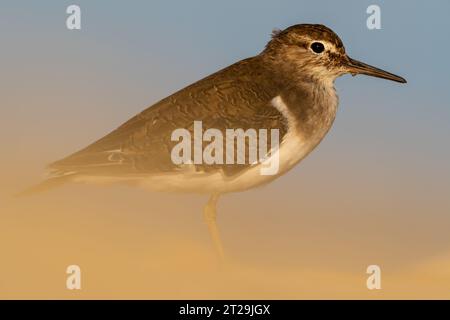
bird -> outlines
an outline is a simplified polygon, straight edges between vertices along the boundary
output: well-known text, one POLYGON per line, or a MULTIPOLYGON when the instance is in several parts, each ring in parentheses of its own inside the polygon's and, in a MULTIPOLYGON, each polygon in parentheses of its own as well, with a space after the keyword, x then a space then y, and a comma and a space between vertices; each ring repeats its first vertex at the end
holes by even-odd
MULTIPOLYGON (((226 259, 216 220, 218 198, 225 194, 243 191, 264 185, 285 174, 302 160, 319 144, 329 131, 335 119, 338 106, 338 98, 334 85, 335 80, 344 74, 372 76, 406 84, 404 78, 349 57, 339 36, 329 28, 321 24, 295 24, 283 30, 275 29, 269 41, 259 54, 239 61, 188 86, 161 100, 133 117, 108 134, 79 151, 49 165, 50 176, 43 182, 25 191, 25 194, 38 192, 70 182, 81 183, 123 183, 145 188, 152 191, 199 193, 209 195, 209 199, 204 208, 203 213, 215 250, 221 259, 226 259), (213 129, 224 137, 229 129, 252 130, 258 133, 262 129, 278 133, 270 140, 275 143, 275 149, 268 140, 264 141, 260 161, 249 161, 251 148, 256 148, 248 139, 244 140, 244 148, 249 148, 247 153, 241 154, 242 161, 212 162, 190 161, 180 162, 173 159, 174 149, 180 141, 173 136, 177 129, 197 137, 208 130, 213 129), (276 156, 278 162, 275 174, 262 174, 262 167, 276 156)), ((209 142, 202 139, 196 146, 202 148, 209 142)), ((231 146, 235 150, 240 146, 231 146)))

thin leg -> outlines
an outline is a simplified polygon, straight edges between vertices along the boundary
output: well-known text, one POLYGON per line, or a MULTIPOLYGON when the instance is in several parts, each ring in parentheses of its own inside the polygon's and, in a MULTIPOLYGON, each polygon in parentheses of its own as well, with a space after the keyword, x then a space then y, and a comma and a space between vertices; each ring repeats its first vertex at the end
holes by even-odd
POLYGON ((213 242, 216 251, 222 261, 225 259, 224 252, 218 228, 216 222, 216 207, 219 196, 219 194, 212 194, 208 202, 204 208, 204 219, 208 226, 209 232, 213 242))

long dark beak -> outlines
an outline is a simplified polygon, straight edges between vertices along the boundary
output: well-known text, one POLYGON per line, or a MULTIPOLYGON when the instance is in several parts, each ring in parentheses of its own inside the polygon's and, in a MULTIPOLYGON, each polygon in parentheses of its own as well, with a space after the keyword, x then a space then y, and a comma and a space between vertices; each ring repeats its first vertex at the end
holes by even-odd
POLYGON ((346 67, 347 71, 353 75, 359 74, 363 74, 376 77, 394 81, 402 83, 406 83, 407 81, 401 77, 383 70, 361 62, 348 57, 348 62, 346 62, 346 67))

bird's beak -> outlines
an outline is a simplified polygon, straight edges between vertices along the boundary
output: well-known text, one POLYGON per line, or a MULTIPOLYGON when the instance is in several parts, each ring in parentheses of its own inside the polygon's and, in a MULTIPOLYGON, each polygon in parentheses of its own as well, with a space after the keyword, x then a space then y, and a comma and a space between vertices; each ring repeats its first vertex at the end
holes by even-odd
POLYGON ((390 80, 402 83, 406 83, 407 81, 401 77, 383 70, 361 62, 348 57, 348 59, 345 64, 346 70, 353 75, 359 74, 363 74, 376 77, 390 80))

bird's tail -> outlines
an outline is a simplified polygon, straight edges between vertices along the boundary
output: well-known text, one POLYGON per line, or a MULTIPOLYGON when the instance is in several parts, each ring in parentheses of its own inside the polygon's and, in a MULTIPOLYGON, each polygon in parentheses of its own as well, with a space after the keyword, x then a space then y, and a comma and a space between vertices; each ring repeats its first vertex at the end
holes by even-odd
POLYGON ((50 178, 21 192, 20 192, 14 196, 18 197, 22 197, 29 196, 41 193, 60 186, 64 184, 73 180, 74 176, 74 174, 67 174, 69 175, 64 175, 50 178))

